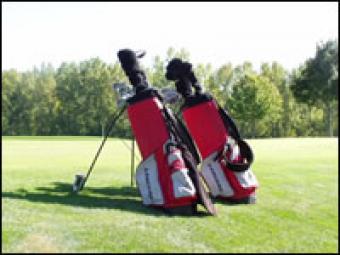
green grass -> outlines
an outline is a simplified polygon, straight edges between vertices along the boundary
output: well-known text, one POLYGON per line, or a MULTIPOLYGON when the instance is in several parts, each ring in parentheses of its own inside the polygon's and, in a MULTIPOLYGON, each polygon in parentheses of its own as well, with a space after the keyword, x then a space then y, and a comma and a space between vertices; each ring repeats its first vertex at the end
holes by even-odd
POLYGON ((69 193, 75 174, 79 172, 86 173, 102 138, 76 137, 2 137, 2 252, 185 252, 327 252, 334 253, 338 251, 338 139, 325 138, 276 139, 248 140, 256 154, 253 169, 260 183, 257 205, 227 205, 217 201, 218 217, 206 216, 168 216, 154 209, 144 207, 135 187, 130 187, 130 152, 119 139, 109 139, 84 190, 76 196, 69 193))

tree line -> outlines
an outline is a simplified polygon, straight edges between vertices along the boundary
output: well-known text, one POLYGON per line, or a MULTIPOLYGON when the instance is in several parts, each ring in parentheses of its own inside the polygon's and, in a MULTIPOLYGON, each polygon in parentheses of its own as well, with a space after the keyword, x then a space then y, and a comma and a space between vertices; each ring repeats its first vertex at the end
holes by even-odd
MULTIPOLYGON (((200 63, 194 66, 194 70, 205 91, 211 93, 236 121, 242 135, 247 138, 262 137, 334 136, 338 136, 338 40, 330 40, 325 43, 317 44, 315 56, 306 60, 304 64, 289 72, 283 66, 276 62, 262 64, 259 71, 255 71, 250 61, 234 67, 231 63, 227 63, 214 70, 210 64, 200 63)), ((40 68, 34 68, 30 71, 20 72, 14 69, 2 71, 2 135, 75 135, 98 136, 103 134, 108 123, 117 109, 116 96, 112 89, 112 84, 118 82, 129 83, 118 62, 108 64, 96 57, 79 63, 72 62, 62 63, 56 70, 51 64, 42 64, 40 68)), ((165 68, 168 61, 175 56, 190 61, 190 53, 184 49, 177 51, 170 47, 166 53, 166 57, 155 56, 151 66, 145 68, 148 79, 151 85, 158 88, 169 87, 174 88, 174 84, 165 79, 165 68)), ((125 115, 112 131, 112 136, 121 137, 131 137, 129 122, 125 115)))

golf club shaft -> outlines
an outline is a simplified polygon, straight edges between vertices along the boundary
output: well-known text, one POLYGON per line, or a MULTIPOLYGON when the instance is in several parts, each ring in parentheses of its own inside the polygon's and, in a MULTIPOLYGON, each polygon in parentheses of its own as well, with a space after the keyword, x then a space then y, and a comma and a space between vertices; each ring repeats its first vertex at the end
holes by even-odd
POLYGON ((132 147, 131 154, 132 152, 131 159, 131 188, 133 185, 133 178, 134 174, 135 156, 134 158, 135 150, 135 139, 133 136, 132 141, 132 147))
POLYGON ((113 119, 109 126, 108 131, 105 136, 95 156, 94 160, 93 160, 91 165, 85 178, 84 183, 85 183, 89 176, 92 170, 99 155, 106 141, 112 130, 114 125, 119 118, 125 110, 126 108, 126 106, 124 106, 119 112, 115 114, 113 119))

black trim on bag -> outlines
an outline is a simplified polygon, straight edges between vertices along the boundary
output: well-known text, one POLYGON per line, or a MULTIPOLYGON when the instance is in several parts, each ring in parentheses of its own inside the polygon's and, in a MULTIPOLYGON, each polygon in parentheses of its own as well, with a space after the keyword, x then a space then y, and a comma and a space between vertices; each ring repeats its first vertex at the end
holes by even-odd
POLYGON ((185 98, 185 103, 182 105, 181 110, 182 111, 186 109, 202 103, 212 101, 213 99, 213 98, 210 94, 206 93, 201 93, 203 94, 198 94, 191 96, 185 98))
MULTIPOLYGON (((254 159, 254 155, 252 150, 248 143, 246 142, 242 139, 238 129, 234 121, 224 109, 216 102, 218 106, 218 110, 220 115, 227 130, 230 136, 235 139, 240 149, 240 153, 242 157, 242 158, 246 159, 246 162, 240 163, 234 163, 230 161, 225 157, 224 157, 226 164, 227 167, 231 170, 237 172, 243 172, 249 169, 250 165, 253 163, 254 159)), ((218 154, 224 156, 225 154, 223 151, 218 154)))
POLYGON ((228 160, 227 157, 223 157, 225 161, 227 167, 231 170, 237 172, 243 172, 249 169, 250 165, 253 163, 254 157, 253 153, 250 147, 244 140, 241 139, 237 141, 237 143, 240 149, 240 153, 242 157, 242 158, 246 159, 246 162, 240 163, 235 163, 228 160))
POLYGON ((156 89, 150 88, 146 88, 128 99, 127 100, 128 104, 131 105, 144 100, 154 97, 157 97, 162 103, 163 99, 162 97, 156 89))
POLYGON ((237 140, 241 140, 241 136, 236 125, 234 121, 223 108, 218 105, 218 110, 221 117, 225 126, 226 127, 228 132, 233 138, 237 140))

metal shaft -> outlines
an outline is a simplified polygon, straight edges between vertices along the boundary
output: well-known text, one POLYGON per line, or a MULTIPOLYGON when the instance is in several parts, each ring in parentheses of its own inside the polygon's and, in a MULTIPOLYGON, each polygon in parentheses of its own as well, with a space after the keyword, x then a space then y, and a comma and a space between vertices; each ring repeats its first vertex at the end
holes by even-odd
POLYGON ((89 176, 93 168, 100 153, 106 141, 112 130, 114 125, 119 118, 125 110, 126 108, 126 106, 124 106, 118 113, 114 114, 114 117, 107 130, 109 130, 108 131, 105 136, 95 156, 94 160, 93 160, 85 178, 84 183, 85 183, 89 176))
POLYGON ((134 170, 135 166, 134 167, 135 163, 134 165, 135 161, 135 155, 134 157, 135 151, 135 139, 133 136, 132 140, 132 144, 131 157, 131 187, 133 187, 134 170))

